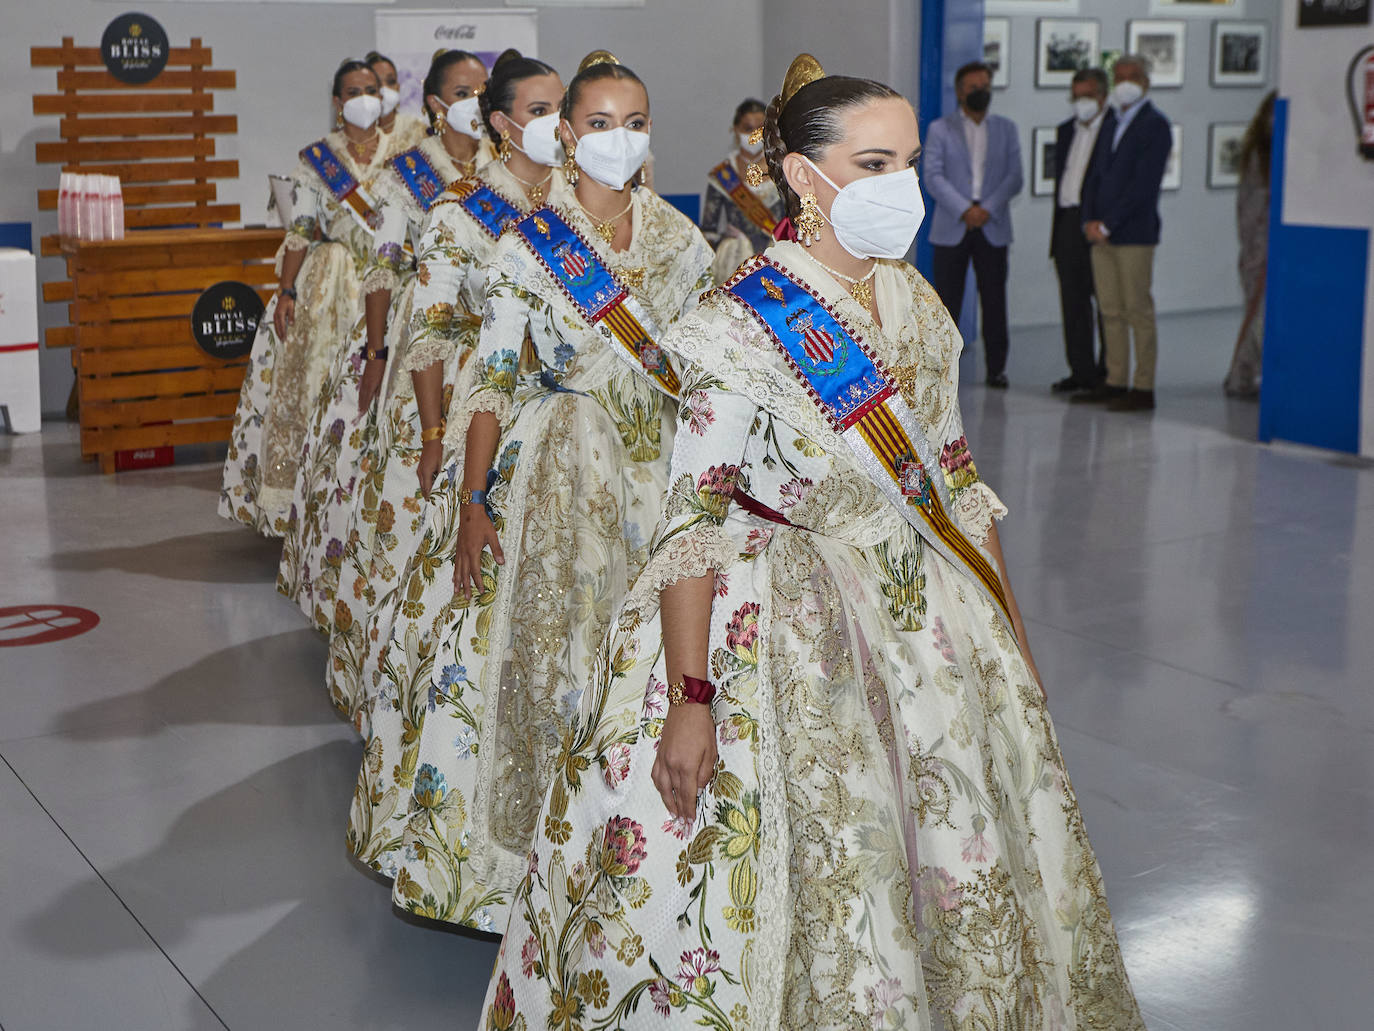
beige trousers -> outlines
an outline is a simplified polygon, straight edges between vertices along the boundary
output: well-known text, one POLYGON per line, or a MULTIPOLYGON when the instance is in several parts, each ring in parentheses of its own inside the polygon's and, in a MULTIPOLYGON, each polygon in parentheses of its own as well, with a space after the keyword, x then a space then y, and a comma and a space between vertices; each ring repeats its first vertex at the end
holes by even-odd
POLYGON ((1155 246, 1149 245, 1118 245, 1106 243, 1091 246, 1091 261, 1103 332, 1106 362, 1106 385, 1117 387, 1131 386, 1135 390, 1153 391, 1156 367, 1157 331, 1151 288, 1155 246), (1134 336, 1135 365, 1134 378, 1130 378, 1131 340, 1134 336))

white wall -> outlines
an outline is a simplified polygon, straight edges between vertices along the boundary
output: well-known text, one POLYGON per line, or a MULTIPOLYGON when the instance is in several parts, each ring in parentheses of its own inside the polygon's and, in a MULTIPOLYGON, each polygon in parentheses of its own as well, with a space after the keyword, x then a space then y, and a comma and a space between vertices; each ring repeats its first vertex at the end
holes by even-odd
MULTIPOLYGON (((762 0, 646 0, 643 9, 578 8, 542 10, 539 17, 540 55, 570 77, 581 57, 594 48, 608 47, 646 80, 653 104, 657 187, 663 192, 699 192, 706 172, 725 151, 733 106, 745 96, 762 93, 762 0)), ((373 7, 347 4, 178 3, 149 1, 139 7, 159 20, 176 46, 198 35, 214 50, 216 66, 238 72, 238 89, 217 95, 217 111, 239 115, 239 136, 220 140, 220 155, 240 159, 240 180, 220 184, 221 199, 240 204, 245 223, 262 221, 268 173, 292 168, 298 148, 328 128, 328 93, 333 70, 344 56, 359 56, 373 46, 373 7)), ((55 91, 54 70, 29 68, 30 45, 57 45, 65 34, 81 45, 96 45, 105 25, 131 5, 97 0, 47 0, 7 4, 5 30, 0 35, 0 67, 6 68, 8 88, 0 94, 0 221, 35 222, 35 238, 55 231, 55 214, 36 211, 36 189, 56 186, 57 166, 35 165, 34 141, 57 139, 57 119, 32 116, 31 95, 55 91)), ((61 411, 71 384, 70 358, 65 349, 42 353, 44 411, 61 411)), ((40 279, 64 278, 59 260, 40 261, 40 279)), ((40 324, 66 319, 60 306, 41 306, 40 324)), ((397 7, 439 7, 435 0, 404 0, 397 7)), ((454 7, 499 6, 491 1, 454 7)))
MULTIPOLYGON (((1236 268, 1235 190, 1211 190, 1205 185, 1209 123, 1249 121, 1269 87, 1215 89, 1210 85, 1211 31, 1213 16, 1180 18, 1186 22, 1184 86, 1153 90, 1152 101, 1174 122, 1182 126, 1182 190, 1161 194, 1162 240, 1156 256, 1154 299, 1160 313, 1240 306, 1241 295, 1236 268)), ((1012 325, 1041 325, 1059 322, 1057 283, 1048 254, 1053 198, 1030 196, 1032 167, 1031 138, 1033 128, 1055 125, 1069 116, 1068 91, 1034 88, 1036 17, 1011 15, 1010 86, 994 92, 992 111, 1014 119, 1020 128, 1027 187, 1011 206, 1016 238, 1011 257, 1008 305, 1012 325)), ((1128 19, 1180 19, 1173 9, 1154 6, 1147 0, 1082 0, 1077 11, 1045 13, 1058 17, 1099 19, 1102 49, 1125 49, 1128 19)), ((1223 15, 1268 22, 1271 51, 1267 72, 1273 81, 1280 0, 1240 0, 1223 15)), ((1217 365, 1223 369, 1232 342, 1207 342, 1227 352, 1217 365)), ((991 0, 988 17, 1008 16, 991 0)))

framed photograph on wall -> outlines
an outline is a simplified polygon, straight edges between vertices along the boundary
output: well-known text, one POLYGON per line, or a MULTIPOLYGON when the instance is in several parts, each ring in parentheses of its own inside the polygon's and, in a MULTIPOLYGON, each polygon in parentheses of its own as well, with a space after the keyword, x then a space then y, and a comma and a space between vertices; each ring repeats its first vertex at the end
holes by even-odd
POLYGON ((1162 191, 1177 191, 1181 189, 1182 183, 1182 127, 1175 123, 1171 123, 1172 145, 1160 186, 1162 191))
POLYGON ((991 88, 998 89, 1006 88, 1009 84, 1009 57, 1010 19, 1002 17, 984 18, 983 60, 992 70, 991 88))
POLYGON ((1055 190, 1056 174, 1056 149, 1057 127, 1037 127, 1032 130, 1032 175, 1031 190, 1032 196, 1052 196, 1055 190))
POLYGON ((1209 127, 1209 147, 1207 171, 1207 184, 1209 188, 1218 189, 1233 188, 1239 185, 1241 174, 1241 152, 1247 127, 1246 123, 1212 123, 1209 127))
POLYGON ((1211 85, 1218 87, 1248 87, 1261 86, 1266 83, 1268 26, 1266 22, 1238 21, 1218 21, 1213 23, 1212 36, 1211 85))
POLYGON ((1099 55, 1099 22, 1095 19, 1039 18, 1037 22, 1036 71, 1036 88, 1067 88, 1071 83, 1073 74, 1079 69, 1091 67, 1099 55))
POLYGON ((1181 87, 1184 82, 1184 50, 1186 34, 1186 22, 1179 20, 1130 20, 1127 24, 1127 52, 1141 55, 1148 60, 1151 87, 1181 87))

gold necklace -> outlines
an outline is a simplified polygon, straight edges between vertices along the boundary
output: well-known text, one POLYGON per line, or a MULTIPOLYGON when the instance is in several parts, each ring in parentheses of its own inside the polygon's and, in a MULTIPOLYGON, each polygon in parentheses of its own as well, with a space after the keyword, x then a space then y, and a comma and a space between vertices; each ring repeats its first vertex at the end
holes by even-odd
MULTIPOLYGON (((507 163, 507 172, 519 183, 524 187, 527 196, 532 206, 538 207, 544 198, 544 187, 550 180, 552 173, 552 167, 542 180, 533 183, 525 180, 513 172, 507 163)), ((602 231, 598 227, 598 232, 602 231)))
POLYGON ((812 254, 808 254, 808 257, 833 277, 847 284, 849 291, 856 301, 867 309, 871 309, 873 301, 873 294, 871 282, 875 275, 877 266, 876 260, 864 276, 857 278, 848 276, 826 265, 812 254))
POLYGON ((378 129, 374 128, 370 136, 360 142, 356 142, 346 137, 346 146, 349 152, 359 161, 364 161, 363 152, 376 141, 378 134, 378 129))
POLYGON ((591 221, 596 232, 608 245, 612 243, 617 231, 616 222, 631 210, 633 203, 633 193, 629 202, 623 210, 605 221, 600 220, 585 208, 574 193, 573 198, 574 202, 587 218, 591 221))

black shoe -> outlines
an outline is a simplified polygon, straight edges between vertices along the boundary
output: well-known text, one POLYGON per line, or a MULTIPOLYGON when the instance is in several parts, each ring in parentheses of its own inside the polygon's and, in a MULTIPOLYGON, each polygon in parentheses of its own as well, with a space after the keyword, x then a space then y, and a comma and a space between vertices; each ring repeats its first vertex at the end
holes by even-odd
POLYGON ((1128 391, 1123 387, 1116 387, 1105 384, 1101 385, 1074 395, 1068 399, 1072 403, 1095 403, 1106 404, 1112 402, 1125 395, 1128 391))
POLYGON ((1133 389, 1119 396, 1107 404, 1107 410, 1115 412, 1128 412, 1151 411, 1155 408, 1154 391, 1137 390, 1133 389))
POLYGON ((1082 384, 1072 376, 1069 376, 1051 384, 1050 389, 1052 393, 1071 393, 1091 388, 1082 384))
POLYGON ((987 386, 994 389, 1004 390, 1009 387, 1009 381, 1004 372, 987 376, 986 383, 987 386))

